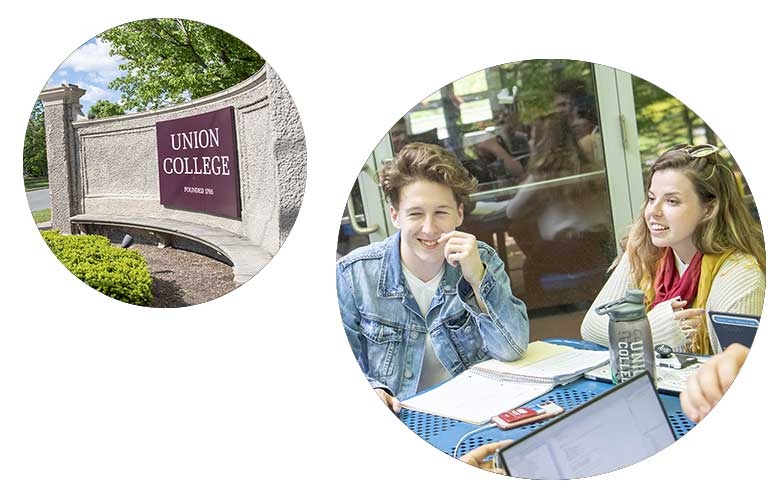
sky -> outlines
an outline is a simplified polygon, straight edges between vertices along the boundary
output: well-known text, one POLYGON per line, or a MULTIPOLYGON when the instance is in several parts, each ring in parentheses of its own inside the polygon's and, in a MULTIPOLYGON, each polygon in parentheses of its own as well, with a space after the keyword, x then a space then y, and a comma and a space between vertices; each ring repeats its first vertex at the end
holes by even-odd
POLYGON ((80 99, 84 114, 87 115, 90 108, 96 101, 103 99, 115 102, 120 101, 120 92, 108 88, 108 84, 117 77, 125 73, 118 66, 124 61, 122 57, 109 55, 110 44, 95 37, 84 44, 72 53, 53 73, 46 84, 46 87, 58 86, 62 84, 74 84, 88 92, 80 99))

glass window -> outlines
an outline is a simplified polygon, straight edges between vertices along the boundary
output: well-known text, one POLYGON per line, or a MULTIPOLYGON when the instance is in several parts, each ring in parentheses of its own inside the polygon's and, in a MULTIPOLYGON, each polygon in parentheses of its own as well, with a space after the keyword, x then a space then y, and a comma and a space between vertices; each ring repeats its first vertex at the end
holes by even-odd
POLYGON ((645 186, 648 182, 649 169, 662 152, 674 145, 682 143, 693 144, 712 144, 721 148, 720 153, 727 161, 740 183, 740 188, 754 217, 759 221, 759 216, 751 192, 738 164, 713 130, 692 110, 680 101, 660 88, 633 75, 633 89, 639 140, 639 147, 645 186))
MULTIPOLYGON (((389 134, 391 151, 398 152, 405 144, 415 141, 439 144, 454 152, 480 183, 461 229, 496 248, 509 273, 514 294, 525 301, 532 313, 532 323, 544 313, 573 312, 573 330, 567 336, 574 336, 585 311, 605 281, 606 271, 616 254, 597 107, 593 69, 590 63, 560 60, 537 60, 510 63, 471 74, 440 89, 414 107, 392 127, 389 134)), ((340 253, 345 252, 351 241, 340 248, 340 253)))

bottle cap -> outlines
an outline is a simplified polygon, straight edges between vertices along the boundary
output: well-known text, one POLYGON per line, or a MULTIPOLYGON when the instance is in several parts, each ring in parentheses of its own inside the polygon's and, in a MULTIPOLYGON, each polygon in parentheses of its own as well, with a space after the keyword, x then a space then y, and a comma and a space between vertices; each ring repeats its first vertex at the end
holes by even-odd
POLYGON ((640 318, 646 315, 644 303, 644 293, 638 289, 628 289, 623 298, 614 301, 598 307, 595 310, 598 315, 608 314, 614 320, 631 320, 640 318))
POLYGON ((644 292, 638 289, 628 289, 623 299, 625 302, 632 303, 640 305, 644 305, 644 292))

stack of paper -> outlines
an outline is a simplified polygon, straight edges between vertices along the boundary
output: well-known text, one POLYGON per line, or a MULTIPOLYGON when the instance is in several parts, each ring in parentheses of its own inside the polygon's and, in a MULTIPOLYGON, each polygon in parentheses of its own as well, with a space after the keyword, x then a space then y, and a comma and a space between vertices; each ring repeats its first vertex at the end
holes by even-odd
POLYGON ((409 409, 451 418, 475 424, 485 423, 498 414, 524 404, 545 394, 557 385, 565 384, 579 377, 587 371, 608 363, 608 352, 581 350, 539 341, 530 343, 522 359, 511 363, 489 360, 478 364, 463 373, 436 387, 402 402, 402 406, 409 409))
POLYGON ((445 383, 402 402, 404 408, 446 417, 475 424, 485 423, 498 414, 526 403, 552 390, 553 386, 548 384, 518 384, 514 382, 501 382, 467 371, 445 383))

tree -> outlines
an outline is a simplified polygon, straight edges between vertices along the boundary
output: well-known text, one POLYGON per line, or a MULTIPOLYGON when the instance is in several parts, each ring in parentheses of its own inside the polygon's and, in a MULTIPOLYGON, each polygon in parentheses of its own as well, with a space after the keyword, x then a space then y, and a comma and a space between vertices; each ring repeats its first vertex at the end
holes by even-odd
POLYGON ((44 112, 43 105, 41 101, 37 99, 30 115, 24 141, 23 162, 23 172, 24 176, 35 177, 47 176, 47 163, 44 112))
POLYGON ((146 110, 201 97, 220 91, 244 80, 258 71, 264 64, 262 57, 247 45, 231 35, 208 25, 189 20, 164 18, 135 21, 110 29, 98 37, 112 45, 111 55, 121 55, 126 61, 119 66, 127 74, 113 80, 108 87, 122 92, 122 101, 126 110, 146 110))
POLYGON ((112 117, 113 116, 124 115, 125 111, 121 105, 107 100, 97 100, 90 108, 88 114, 89 119, 112 117))

